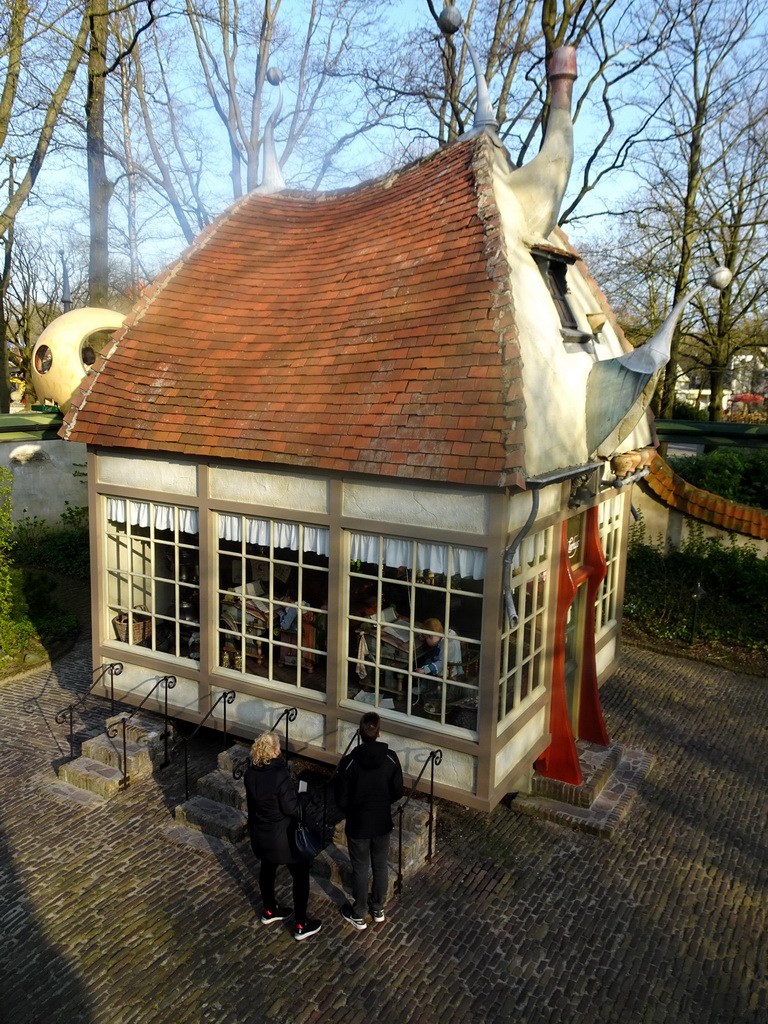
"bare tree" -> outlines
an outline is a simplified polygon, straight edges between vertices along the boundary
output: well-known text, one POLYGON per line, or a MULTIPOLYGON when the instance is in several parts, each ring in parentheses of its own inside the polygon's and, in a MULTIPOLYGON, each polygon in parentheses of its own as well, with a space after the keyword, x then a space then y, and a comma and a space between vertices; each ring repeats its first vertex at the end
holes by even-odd
MULTIPOLYGON (((580 75, 575 95, 574 120, 585 122, 581 137, 589 142, 580 148, 570 196, 560 215, 563 223, 574 219, 585 197, 611 175, 627 167, 635 149, 648 140, 654 121, 654 112, 640 109, 635 101, 638 84, 664 46, 670 30, 670 15, 656 0, 570 0, 562 5, 553 0, 469 0, 460 5, 465 27, 479 56, 489 87, 501 137, 516 165, 524 162, 539 143, 548 113, 549 99, 546 69, 554 48, 568 44, 579 48, 580 75)), ((439 28, 442 0, 423 0, 436 30, 430 34, 415 30, 379 64, 366 63, 358 72, 364 76, 371 101, 384 105, 390 121, 398 115, 411 142, 405 155, 419 154, 426 138, 445 145, 469 127, 476 102, 476 87, 466 44, 461 36, 445 36, 439 28)))
POLYGON ((734 274, 732 284, 721 292, 716 308, 702 302, 698 326, 683 339, 681 357, 708 377, 710 395, 709 414, 711 420, 722 420, 724 390, 728 374, 738 355, 749 352, 756 354, 768 344, 768 324, 765 313, 768 290, 768 223, 764 213, 768 199, 768 146, 766 140, 768 113, 764 108, 760 114, 741 115, 740 122, 752 123, 754 128, 745 134, 739 132, 736 144, 727 124, 720 124, 718 133, 722 140, 723 163, 702 185, 702 206, 707 225, 702 247, 707 250, 710 264, 720 262, 734 274))
MULTIPOLYGON (((763 58, 756 45, 756 27, 767 5, 749 0, 696 0, 680 10, 674 0, 665 0, 676 19, 670 43, 658 61, 659 80, 666 99, 661 113, 666 126, 666 142, 652 147, 647 158, 650 170, 646 177, 654 206, 667 206, 672 212, 677 247, 676 270, 672 299, 674 303, 688 290, 697 244, 702 232, 709 227, 701 202, 702 187, 721 164, 725 154, 741 137, 753 130, 758 111, 743 104, 743 95, 753 93, 762 74, 763 58), (720 130, 720 125, 727 120, 732 131, 726 141, 720 130), (740 105, 742 117, 735 119, 731 114, 740 105)), ((675 333, 670 360, 661 383, 657 406, 662 416, 672 415, 684 325, 680 323, 675 333)))
MULTIPOLYGON (((701 161, 702 171, 690 218, 686 220, 686 185, 673 187, 664 179, 635 199, 640 210, 624 220, 598 244, 583 247, 593 272, 597 273, 630 340, 638 345, 654 333, 678 297, 683 225, 690 224, 687 252, 690 285, 700 282, 703 274, 717 265, 725 265, 733 275, 732 283, 714 301, 711 290, 704 291, 681 317, 672 395, 682 376, 692 375, 710 390, 709 415, 713 421, 722 418, 724 389, 735 358, 744 353, 759 354, 768 343, 765 302, 768 291, 768 224, 764 213, 768 199, 768 112, 762 104, 761 82, 754 82, 752 96, 747 95, 716 120, 706 138, 707 159, 701 161)), ((663 416, 673 416, 674 404, 663 407, 663 416)))
MULTIPOLYGON (((0 94, 0 158, 3 198, 0 202, 0 237, 3 247, 3 259, 0 274, 0 302, 4 307, 6 294, 11 281, 15 223, 19 214, 34 188, 51 145, 78 68, 83 58, 88 29, 88 17, 75 6, 59 11, 51 18, 46 7, 40 13, 24 0, 7 0, 0 14, 0 72, 3 76, 0 94)), ((9 407, 7 347, 7 321, 4 314, 0 320, 0 412, 7 412, 9 407)))
POLYGON ((361 97, 347 62, 368 31, 376 38, 379 33, 372 27, 375 17, 367 0, 307 0, 301 19, 281 18, 281 0, 263 0, 257 5, 241 5, 240 0, 222 0, 214 6, 209 0, 186 0, 186 11, 208 99, 226 135, 233 197, 237 197, 259 184, 266 74, 270 63, 283 64, 289 95, 288 110, 278 126, 282 166, 294 155, 302 157, 293 180, 317 184, 331 170, 339 153, 381 122, 371 108, 360 118, 361 97))
MULTIPOLYGON (((34 388, 31 373, 31 359, 34 346, 41 332, 62 312, 61 297, 61 266, 58 253, 50 244, 50 239, 34 231, 21 229, 15 226, 13 247, 6 249, 8 277, 0 309, 6 332, 6 343, 10 373, 25 381, 27 397, 34 400, 34 388)), ((73 275, 73 291, 75 298, 81 301, 85 298, 86 260, 83 252, 80 265, 73 275)))

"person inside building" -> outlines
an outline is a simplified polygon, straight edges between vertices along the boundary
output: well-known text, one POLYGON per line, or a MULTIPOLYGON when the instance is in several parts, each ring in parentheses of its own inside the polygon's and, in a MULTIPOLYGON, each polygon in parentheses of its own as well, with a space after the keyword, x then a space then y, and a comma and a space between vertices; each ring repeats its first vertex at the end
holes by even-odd
MULTIPOLYGON (((462 679, 464 675, 461 645, 454 630, 450 629, 445 633, 443 624, 438 618, 426 618, 421 626, 430 632, 424 635, 426 652, 419 660, 419 666, 415 670, 417 674, 435 678, 434 682, 419 688, 424 699, 424 709, 431 714, 440 714, 442 679, 462 679)), ((463 696, 461 688, 448 686, 446 696, 447 704, 459 699, 463 696)))
POLYGON ((252 850, 260 862, 259 884, 263 907, 260 923, 267 925, 287 919, 293 914, 295 918, 293 936, 300 941, 321 931, 321 922, 307 917, 307 911, 310 883, 310 861, 299 857, 295 845, 295 829, 299 816, 299 797, 296 785, 291 778, 281 752, 279 736, 273 732, 264 732, 251 746, 251 761, 244 775, 248 814, 248 824, 252 850), (275 884, 278 865, 287 866, 293 881, 293 908, 282 906, 276 901, 275 884))
POLYGON ((347 815, 345 828, 352 871, 352 904, 346 903, 341 908, 342 916, 357 930, 367 929, 366 916, 369 909, 374 923, 384 923, 388 876, 388 851, 393 824, 391 805, 403 795, 402 769, 396 753, 385 743, 377 741, 380 735, 380 718, 376 712, 368 712, 361 717, 359 729, 361 743, 340 762, 335 781, 335 795, 338 806, 347 815), (372 885, 369 903, 368 896, 369 867, 372 874, 372 885))

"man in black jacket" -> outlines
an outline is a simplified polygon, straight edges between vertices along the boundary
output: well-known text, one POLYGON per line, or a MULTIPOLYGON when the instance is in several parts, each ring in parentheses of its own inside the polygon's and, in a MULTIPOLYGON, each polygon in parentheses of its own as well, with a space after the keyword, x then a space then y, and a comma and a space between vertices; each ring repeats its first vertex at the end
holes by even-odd
POLYGON ((380 923, 385 920, 384 907, 387 890, 389 840, 393 826, 391 804, 403 795, 403 782, 401 766, 397 755, 383 742, 376 742, 380 734, 380 717, 374 711, 362 715, 359 730, 361 744, 341 761, 336 779, 336 799, 339 806, 346 814, 346 832, 352 871, 352 886, 354 905, 344 904, 341 915, 358 931, 367 928, 366 920, 369 863, 373 878, 370 906, 373 922, 380 923))

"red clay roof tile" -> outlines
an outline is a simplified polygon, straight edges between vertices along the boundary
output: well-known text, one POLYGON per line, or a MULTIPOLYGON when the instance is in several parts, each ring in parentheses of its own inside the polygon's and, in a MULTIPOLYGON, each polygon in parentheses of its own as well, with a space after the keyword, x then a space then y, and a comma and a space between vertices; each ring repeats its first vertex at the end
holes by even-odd
POLYGON ((142 297, 88 382, 88 391, 65 420, 62 436, 91 443, 248 460, 496 486, 519 483, 524 469, 520 361, 506 257, 491 181, 488 139, 481 137, 458 144, 387 178, 336 194, 248 194, 212 225, 142 297))
POLYGON ((658 454, 652 461, 649 474, 641 483, 666 503, 684 514, 719 527, 763 539, 768 539, 768 511, 728 501, 685 482, 658 454))

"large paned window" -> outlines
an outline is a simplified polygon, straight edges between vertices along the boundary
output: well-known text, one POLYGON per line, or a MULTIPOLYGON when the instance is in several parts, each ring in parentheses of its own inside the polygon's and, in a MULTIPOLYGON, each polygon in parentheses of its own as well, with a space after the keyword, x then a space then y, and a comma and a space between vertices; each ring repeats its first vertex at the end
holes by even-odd
POLYGON ((597 506, 598 527, 600 539, 607 565, 606 575, 601 583, 597 593, 595 613, 595 635, 600 636, 606 629, 615 622, 618 613, 617 602, 624 509, 625 494, 620 493, 597 506))
POLYGON ((476 730, 485 550, 368 534, 354 533, 349 536, 351 561, 348 582, 348 697, 358 703, 391 710, 436 724, 476 730))
POLYGON ((512 614, 512 622, 505 608, 503 623, 498 718, 502 721, 517 711, 526 700, 544 686, 547 657, 546 614, 549 606, 552 530, 548 529, 525 538, 516 553, 511 572, 511 605, 507 605, 512 614))
POLYGON ((221 667, 246 675, 259 677, 310 690, 326 692, 329 530, 323 528, 288 522, 235 515, 218 514, 218 543, 219 663, 221 667))
POLYGON ((106 499, 106 523, 107 597, 113 637, 119 641, 184 658, 199 660, 199 532, 197 511, 191 508, 111 497, 106 499))

